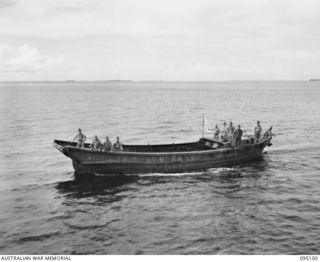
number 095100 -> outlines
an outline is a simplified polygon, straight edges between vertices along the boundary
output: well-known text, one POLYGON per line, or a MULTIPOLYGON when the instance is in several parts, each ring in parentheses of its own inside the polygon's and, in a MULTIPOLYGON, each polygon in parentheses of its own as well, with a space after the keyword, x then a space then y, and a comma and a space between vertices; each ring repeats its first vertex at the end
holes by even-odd
POLYGON ((300 256, 300 260, 305 261, 317 261, 318 260, 318 256, 300 256))

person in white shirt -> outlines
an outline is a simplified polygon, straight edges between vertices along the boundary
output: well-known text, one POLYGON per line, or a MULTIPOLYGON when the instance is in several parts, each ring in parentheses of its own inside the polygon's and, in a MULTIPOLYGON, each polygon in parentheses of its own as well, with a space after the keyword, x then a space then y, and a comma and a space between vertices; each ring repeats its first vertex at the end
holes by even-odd
POLYGON ((81 129, 79 127, 78 132, 78 133, 73 140, 74 142, 76 139, 77 143, 77 147, 84 147, 84 143, 86 139, 86 136, 83 134, 81 129))
POLYGON ((220 140, 222 141, 226 141, 228 140, 227 131, 227 125, 225 121, 223 124, 223 126, 220 132, 220 140))

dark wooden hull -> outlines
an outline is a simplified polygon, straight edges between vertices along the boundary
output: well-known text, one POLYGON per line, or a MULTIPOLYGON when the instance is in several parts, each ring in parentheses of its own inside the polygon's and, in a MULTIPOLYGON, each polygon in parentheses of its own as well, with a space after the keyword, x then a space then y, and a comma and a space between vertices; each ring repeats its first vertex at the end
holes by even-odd
MULTIPOLYGON (((77 173, 96 174, 105 174, 107 175, 120 174, 155 173, 173 173, 190 171, 203 170, 216 167, 234 166, 244 162, 252 161, 261 157, 265 147, 270 145, 271 137, 256 144, 243 145, 235 148, 227 148, 195 151, 175 152, 104 152, 96 151, 85 148, 78 148, 71 145, 61 145, 56 139, 55 144, 56 148, 67 156, 72 159, 74 168, 77 173)), ((187 144, 182 144, 186 147, 187 144)))

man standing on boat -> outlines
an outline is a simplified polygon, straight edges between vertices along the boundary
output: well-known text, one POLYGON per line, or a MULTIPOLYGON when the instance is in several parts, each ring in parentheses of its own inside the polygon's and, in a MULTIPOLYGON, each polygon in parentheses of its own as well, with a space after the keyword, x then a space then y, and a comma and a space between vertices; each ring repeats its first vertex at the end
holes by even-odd
POLYGON ((221 141, 226 141, 228 140, 227 129, 227 125, 225 121, 223 124, 223 125, 222 129, 220 133, 220 137, 221 141))
POLYGON ((231 120, 230 123, 228 127, 227 128, 228 139, 232 147, 234 146, 234 135, 235 127, 234 129, 233 125, 231 120))
POLYGON ((257 125, 254 129, 254 133, 255 143, 259 142, 259 140, 261 136, 262 132, 262 128, 260 124, 260 121, 257 121, 257 125))
POLYGON ((101 148, 101 142, 98 137, 99 136, 95 135, 93 140, 90 146, 92 148, 90 149, 96 150, 100 150, 101 148))
POLYGON ((103 143, 102 148, 103 151, 111 151, 112 149, 112 145, 111 140, 110 142, 108 135, 106 138, 106 141, 103 143))
POLYGON ((122 143, 121 144, 120 139, 118 135, 117 140, 114 144, 113 147, 114 150, 118 151, 122 151, 123 150, 122 143))
POLYGON ((235 146, 237 146, 241 144, 241 139, 243 132, 241 129, 241 127, 239 124, 238 127, 235 131, 234 133, 235 141, 235 146))
POLYGON ((76 139, 77 143, 77 147, 84 147, 84 143, 86 139, 86 136, 83 134, 81 129, 79 127, 78 132, 78 133, 73 140, 74 142, 76 139))
POLYGON ((217 124, 216 123, 214 130, 214 140, 219 140, 220 129, 219 129, 217 124))

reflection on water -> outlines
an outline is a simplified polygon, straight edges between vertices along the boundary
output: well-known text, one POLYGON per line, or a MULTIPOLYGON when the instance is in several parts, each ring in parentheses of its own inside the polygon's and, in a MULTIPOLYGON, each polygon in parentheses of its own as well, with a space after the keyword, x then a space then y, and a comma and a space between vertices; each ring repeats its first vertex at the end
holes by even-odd
POLYGON ((112 195, 120 192, 126 190, 126 185, 137 181, 139 177, 137 176, 121 176, 117 177, 115 176, 109 177, 97 176, 93 175, 87 176, 80 176, 74 172, 74 179, 69 181, 60 182, 56 187, 59 192, 69 197, 78 198, 82 198, 91 196, 102 195, 112 195))

